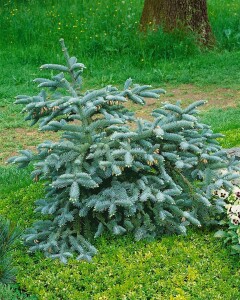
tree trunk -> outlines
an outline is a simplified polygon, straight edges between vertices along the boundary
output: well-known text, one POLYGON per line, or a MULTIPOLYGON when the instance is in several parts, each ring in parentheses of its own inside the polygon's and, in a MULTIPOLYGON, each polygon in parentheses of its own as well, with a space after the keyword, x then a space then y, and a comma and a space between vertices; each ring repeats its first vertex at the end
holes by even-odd
POLYGON ((212 33, 208 18, 207 7, 206 0, 145 0, 144 6, 142 14, 140 23, 144 31, 148 27, 154 26, 154 28, 159 25, 163 27, 167 31, 171 31, 177 28, 187 28, 194 32, 198 34, 200 41, 204 44, 208 44, 212 39, 212 33))

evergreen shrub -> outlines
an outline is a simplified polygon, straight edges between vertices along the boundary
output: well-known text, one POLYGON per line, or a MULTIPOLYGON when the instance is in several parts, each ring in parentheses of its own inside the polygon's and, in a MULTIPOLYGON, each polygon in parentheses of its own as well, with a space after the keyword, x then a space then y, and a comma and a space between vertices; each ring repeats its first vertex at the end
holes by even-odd
POLYGON ((191 224, 198 226, 216 224, 219 213, 223 212, 224 201, 220 198, 211 200, 213 191, 221 187, 232 189, 231 180, 237 177, 231 172, 238 169, 236 162, 228 158, 216 139, 222 135, 213 133, 210 127, 200 122, 197 116, 197 107, 203 105, 204 101, 196 102, 183 109, 180 104, 167 104, 152 112, 153 121, 139 119, 124 105, 128 100, 143 106, 146 98, 157 98, 165 92, 161 89, 154 89, 149 85, 133 84, 130 78, 125 83, 122 91, 110 85, 96 90, 82 91, 82 73, 85 66, 74 57, 70 57, 62 39, 62 48, 66 61, 66 65, 52 64, 44 64, 40 69, 52 71, 52 79, 38 78, 34 80, 42 90, 37 96, 17 95, 16 104, 25 104, 23 112, 28 114, 25 120, 31 120, 31 125, 39 123, 39 130, 48 130, 63 133, 61 138, 58 142, 46 141, 37 147, 37 153, 26 150, 20 151, 22 155, 11 158, 9 162, 26 168, 32 161, 35 167, 31 177, 36 181, 43 180, 46 185, 45 197, 36 201, 36 211, 44 215, 44 219, 37 222, 26 233, 24 238, 31 251, 42 250, 48 257, 57 258, 64 262, 75 253, 78 259, 90 260, 97 252, 91 241, 100 236, 105 231, 109 231, 114 235, 120 235, 130 231, 137 239, 152 239, 165 233, 174 233, 185 234, 187 226, 191 224), (227 169, 227 173, 223 175, 218 171, 222 168, 227 169))
POLYGON ((15 273, 16 271, 12 264, 12 255, 13 245, 16 240, 19 236, 20 232, 18 228, 15 229, 11 226, 10 221, 1 218, 1 215, 0 218, 0 284, 4 284, 13 282, 15 278, 15 273))

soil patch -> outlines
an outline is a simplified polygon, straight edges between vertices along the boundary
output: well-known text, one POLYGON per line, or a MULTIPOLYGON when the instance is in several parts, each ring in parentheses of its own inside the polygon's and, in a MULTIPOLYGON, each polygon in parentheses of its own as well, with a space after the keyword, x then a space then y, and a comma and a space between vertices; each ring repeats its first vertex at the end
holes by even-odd
POLYGON ((235 90, 228 88, 199 87, 192 85, 183 85, 176 88, 168 89, 170 91, 166 93, 164 98, 170 101, 171 97, 174 101, 180 100, 186 105, 198 100, 207 100, 208 102, 204 107, 204 109, 215 108, 220 108, 235 107, 240 104, 240 90, 235 90))
POLYGON ((6 129, 1 132, 0 139, 0 164, 5 164, 6 160, 10 157, 18 154, 18 150, 26 149, 35 150, 37 145, 42 142, 46 140, 57 140, 59 134, 48 132, 40 132, 36 129, 18 128, 9 128, 11 129, 6 129))
POLYGON ((196 101, 201 100, 205 100, 208 102, 199 109, 201 110, 207 110, 211 108, 223 108, 236 107, 240 105, 240 90, 235 90, 227 88, 204 87, 200 87, 192 85, 182 85, 177 87, 169 87, 165 95, 161 95, 159 99, 155 99, 151 98, 146 100, 146 106, 142 107, 136 104, 128 103, 128 107, 132 109, 137 113, 138 117, 143 118, 149 119, 149 115, 153 109, 158 108, 162 106, 164 102, 175 103, 180 100, 183 106, 186 106, 196 101))

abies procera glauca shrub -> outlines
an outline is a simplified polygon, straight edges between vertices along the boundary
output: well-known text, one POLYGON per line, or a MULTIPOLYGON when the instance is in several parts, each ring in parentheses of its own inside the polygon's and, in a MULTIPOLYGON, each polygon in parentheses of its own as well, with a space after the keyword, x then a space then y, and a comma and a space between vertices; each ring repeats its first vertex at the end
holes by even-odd
POLYGON ((126 81, 122 90, 109 85, 104 88, 83 92, 81 88, 81 76, 85 66, 74 57, 70 57, 62 39, 61 44, 67 65, 45 64, 40 69, 49 69, 54 74, 51 79, 39 78, 34 80, 42 91, 36 96, 19 95, 15 103, 26 105, 22 112, 27 113, 26 120, 30 120, 32 124, 39 123, 39 130, 61 132, 61 138, 58 142, 46 141, 37 147, 37 152, 22 150, 19 155, 8 160, 24 168, 30 163, 34 163, 33 179, 45 182, 45 197, 36 201, 36 211, 44 215, 43 220, 38 221, 24 235, 25 243, 30 246, 30 251, 41 250, 49 257, 58 258, 65 263, 70 256, 89 261, 97 252, 92 241, 106 231, 118 236, 131 231, 136 240, 153 238, 169 233, 185 234, 188 224, 199 226, 215 223, 218 215, 223 212, 224 201, 220 198, 211 200, 213 191, 222 187, 227 190, 232 188, 231 180, 237 176, 233 171, 240 170, 233 160, 229 160, 216 139, 222 135, 213 133, 209 126, 201 123, 197 116, 197 107, 203 105, 205 101, 198 101, 185 108, 179 104, 167 104, 152 112, 153 121, 139 119, 123 105, 129 100, 143 106, 146 98, 157 98, 165 92, 161 89, 153 89, 148 85, 133 84, 131 78, 126 81), (223 168, 228 169, 224 176, 218 171, 223 168))

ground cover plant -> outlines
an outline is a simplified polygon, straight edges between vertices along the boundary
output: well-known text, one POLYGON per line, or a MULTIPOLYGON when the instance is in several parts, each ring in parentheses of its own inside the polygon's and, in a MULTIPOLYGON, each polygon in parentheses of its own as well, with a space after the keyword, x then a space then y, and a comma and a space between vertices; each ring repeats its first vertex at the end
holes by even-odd
POLYGON ((1 284, 0 287, 0 299, 3 300, 26 300, 24 299, 31 300, 37 300, 38 298, 34 296, 30 296, 26 294, 19 291, 19 287, 16 285, 7 285, 1 284))
MULTIPOLYGON (((210 299, 238 299, 240 295, 239 290, 239 259, 229 255, 229 250, 223 247, 222 242, 213 237, 214 232, 204 230, 200 228, 196 231, 190 231, 187 236, 166 236, 159 240, 149 242, 143 241, 135 242, 131 236, 112 237, 105 235, 96 240, 96 246, 100 251, 91 264, 70 259, 66 266, 55 260, 46 259, 39 253, 30 256, 23 245, 19 245, 14 255, 14 260, 18 269, 17 281, 22 289, 36 295, 41 299, 86 299, 142 299, 149 296, 153 299, 210 299)), ((10 220, 18 220, 22 228, 28 228, 39 215, 33 212, 35 199, 44 196, 44 187, 40 182, 32 184, 28 182, 22 183, 18 171, 13 169, 9 178, 5 172, 5 177, 0 178, 0 187, 4 186, 6 181, 13 178, 20 187, 17 191, 11 190, 1 193, 0 214, 8 216, 10 220)))

